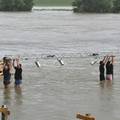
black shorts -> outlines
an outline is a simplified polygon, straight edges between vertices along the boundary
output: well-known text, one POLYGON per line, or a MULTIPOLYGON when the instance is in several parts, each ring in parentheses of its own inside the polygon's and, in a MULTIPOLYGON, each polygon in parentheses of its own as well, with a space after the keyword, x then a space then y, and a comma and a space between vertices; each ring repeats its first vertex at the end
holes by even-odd
POLYGON ((106 80, 105 79, 105 78, 104 74, 100 74, 100 81, 106 80))

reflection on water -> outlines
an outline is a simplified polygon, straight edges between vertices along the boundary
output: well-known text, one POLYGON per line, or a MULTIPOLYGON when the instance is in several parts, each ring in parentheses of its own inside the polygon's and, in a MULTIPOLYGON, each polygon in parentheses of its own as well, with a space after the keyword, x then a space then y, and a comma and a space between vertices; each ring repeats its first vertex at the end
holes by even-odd
POLYGON ((9 105, 7 106, 11 105, 11 92, 10 88, 7 88, 3 90, 3 94, 4 100, 3 104, 5 105, 9 105))
POLYGON ((19 86, 19 88, 15 88, 15 100, 17 105, 21 105, 22 103, 22 90, 19 86))
POLYGON ((21 105, 22 103, 22 89, 20 88, 6 88, 7 89, 3 89, 3 94, 4 100, 3 104, 6 105, 11 106, 9 105, 13 104, 14 101, 16 105, 21 105), (13 91, 12 89, 13 89, 15 90, 13 91), (14 94, 14 96, 12 95, 14 94), (16 93, 14 93, 14 92, 15 92, 16 93))
POLYGON ((112 89, 113 81, 109 80, 104 80, 106 81, 102 81, 100 82, 100 86, 103 90, 105 88, 112 89))
POLYGON ((107 80, 106 83, 107 88, 111 89, 112 87, 113 81, 109 80, 107 80))

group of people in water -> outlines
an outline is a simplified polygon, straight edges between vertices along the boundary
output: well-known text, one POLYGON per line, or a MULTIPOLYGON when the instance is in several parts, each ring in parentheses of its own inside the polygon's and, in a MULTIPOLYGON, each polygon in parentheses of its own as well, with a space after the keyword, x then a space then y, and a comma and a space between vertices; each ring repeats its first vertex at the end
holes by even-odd
POLYGON ((116 56, 105 56, 103 60, 101 61, 100 62, 99 68, 100 76, 99 75, 100 79, 101 82, 107 80, 113 80, 114 71, 113 73, 114 69, 114 57, 116 56), (106 70, 106 77, 105 74, 105 70, 106 70), (105 69, 105 68, 106 68, 106 69, 105 69))
MULTIPOLYGON (((8 87, 11 82, 11 71, 13 67, 15 71, 14 77, 15 81, 15 83, 14 81, 15 87, 20 87, 20 85, 22 82, 22 65, 20 63, 18 58, 11 60, 13 59, 9 59, 3 58, 3 83, 5 88, 9 88, 8 87)), ((113 73, 114 66, 113 68, 114 61, 114 57, 116 56, 105 56, 103 60, 101 62, 100 60, 99 69, 100 75, 99 73, 99 78, 101 82, 107 80, 113 80, 113 75, 114 71, 113 73), (105 74, 105 70, 106 72, 106 77, 105 74)))
POLYGON ((15 87, 20 87, 20 85, 22 82, 22 65, 20 63, 18 58, 11 60, 13 59, 7 59, 5 56, 3 59, 3 83, 5 88, 8 88, 11 82, 11 78, 12 72, 11 72, 14 67, 15 72, 14 75, 15 83, 14 81, 15 87))

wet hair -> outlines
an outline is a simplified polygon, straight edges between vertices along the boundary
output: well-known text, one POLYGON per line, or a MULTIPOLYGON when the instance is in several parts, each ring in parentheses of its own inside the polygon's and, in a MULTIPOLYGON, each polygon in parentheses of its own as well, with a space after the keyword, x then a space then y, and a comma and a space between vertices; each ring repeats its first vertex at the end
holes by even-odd
POLYGON ((110 64, 110 61, 108 61, 107 64, 110 64))
POLYGON ((22 67, 22 64, 19 64, 20 67, 22 67))

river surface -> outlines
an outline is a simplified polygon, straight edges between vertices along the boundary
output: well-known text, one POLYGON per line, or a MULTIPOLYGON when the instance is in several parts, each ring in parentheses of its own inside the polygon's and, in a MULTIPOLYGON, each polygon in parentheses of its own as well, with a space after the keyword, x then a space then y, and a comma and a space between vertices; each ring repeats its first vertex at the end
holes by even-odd
POLYGON ((23 67, 23 83, 21 89, 14 89, 14 77, 12 76, 11 84, 10 89, 5 90, 3 86, 2 81, 0 81, 0 105, 6 104, 11 111, 10 120, 76 120, 76 113, 79 112, 83 114, 90 113, 97 118, 95 120, 120 120, 120 14, 73 14, 72 11, 54 11, 34 11, 30 13, 26 12, 13 13, 9 12, 0 12, 0 57, 9 56, 13 58, 19 56, 21 60, 23 67), (89 64, 97 58, 89 55, 96 53, 100 55, 97 59, 98 61, 103 58, 103 56, 108 54, 116 56, 114 69, 115 71, 114 80, 112 83, 106 81, 105 84, 100 84, 99 81, 98 62, 93 65, 89 64), (62 67, 56 59, 57 58, 47 58, 47 55, 55 55, 58 57, 62 57, 64 64, 62 67), (39 68, 34 64, 35 60, 39 60, 41 67, 39 68))

